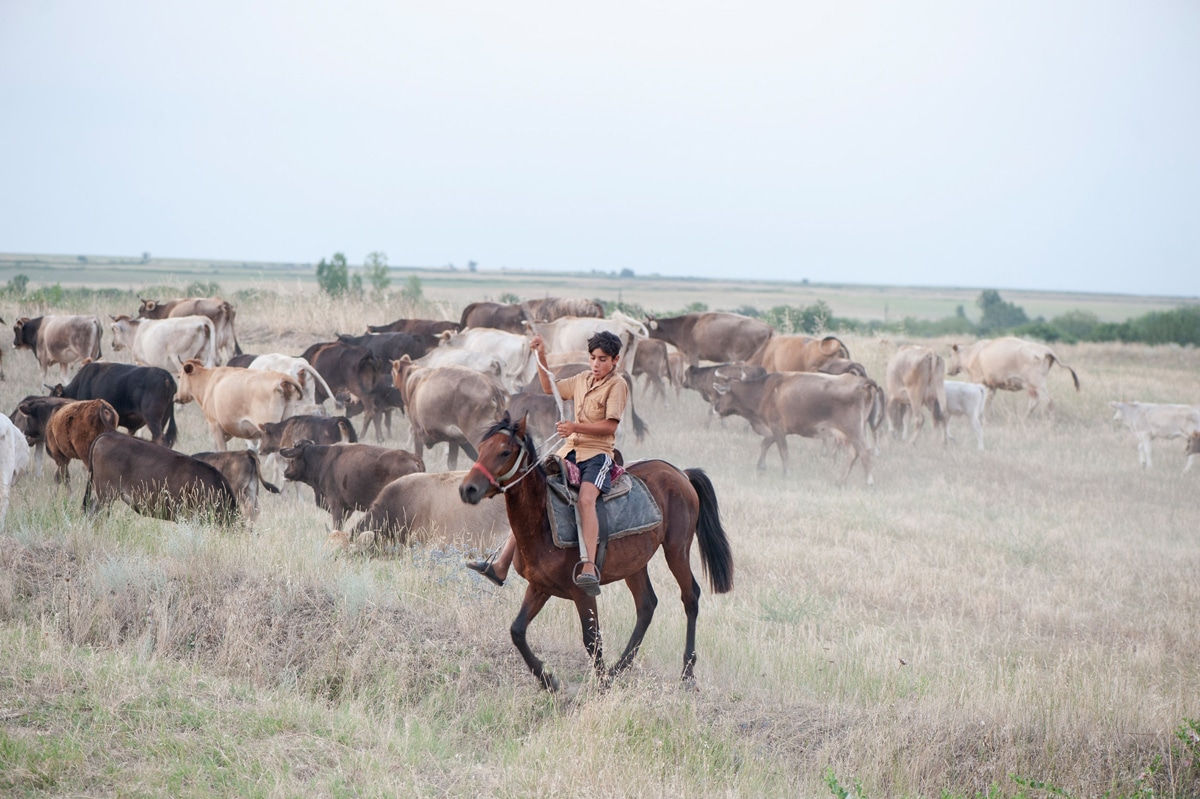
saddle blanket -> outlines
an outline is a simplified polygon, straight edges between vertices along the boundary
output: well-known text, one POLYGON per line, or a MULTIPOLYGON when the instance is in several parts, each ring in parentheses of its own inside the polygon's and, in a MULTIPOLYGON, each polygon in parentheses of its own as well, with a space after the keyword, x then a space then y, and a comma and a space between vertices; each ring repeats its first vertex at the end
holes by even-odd
MULTIPOLYGON (((613 482, 611 490, 600 497, 597 507, 601 541, 637 534, 657 527, 662 521, 662 512, 644 483, 627 472, 613 482)), ((578 537, 576 513, 577 492, 566 489, 560 481, 552 477, 548 480, 547 511, 555 545, 560 548, 578 548, 578 537)))

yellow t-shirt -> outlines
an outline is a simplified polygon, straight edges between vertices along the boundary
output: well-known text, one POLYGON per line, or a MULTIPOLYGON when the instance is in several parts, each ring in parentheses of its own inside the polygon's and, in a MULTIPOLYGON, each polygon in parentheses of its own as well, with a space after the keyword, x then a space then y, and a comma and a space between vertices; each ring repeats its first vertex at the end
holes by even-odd
MULTIPOLYGON (((616 368, 604 379, 597 382, 589 370, 557 382, 558 391, 564 401, 574 401, 576 420, 581 423, 594 423, 612 419, 621 421, 628 399, 628 385, 616 368)), ((574 432, 556 454, 564 458, 573 448, 576 452, 576 462, 582 462, 602 452, 614 456, 615 435, 600 436, 574 432)))

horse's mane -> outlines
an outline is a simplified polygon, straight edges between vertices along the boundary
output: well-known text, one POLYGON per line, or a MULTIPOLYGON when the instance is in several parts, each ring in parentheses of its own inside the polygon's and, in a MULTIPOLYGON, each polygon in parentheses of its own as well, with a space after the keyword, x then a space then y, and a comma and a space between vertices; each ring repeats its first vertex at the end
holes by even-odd
MULTIPOLYGON (((480 440, 485 440, 499 433, 507 433, 512 439, 518 439, 517 423, 513 421, 506 410, 503 417, 487 429, 480 440)), ((520 442, 533 462, 538 464, 538 470, 544 470, 539 460, 537 450, 532 438, 527 429, 524 438, 520 442)))

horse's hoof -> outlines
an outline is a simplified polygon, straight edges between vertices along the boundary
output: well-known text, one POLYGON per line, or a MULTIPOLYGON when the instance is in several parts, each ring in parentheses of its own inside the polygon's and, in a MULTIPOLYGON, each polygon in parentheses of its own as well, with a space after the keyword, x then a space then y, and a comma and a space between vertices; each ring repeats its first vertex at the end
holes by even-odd
POLYGON ((540 678, 544 688, 551 693, 556 693, 561 690, 561 685, 558 679, 552 674, 546 671, 540 678))

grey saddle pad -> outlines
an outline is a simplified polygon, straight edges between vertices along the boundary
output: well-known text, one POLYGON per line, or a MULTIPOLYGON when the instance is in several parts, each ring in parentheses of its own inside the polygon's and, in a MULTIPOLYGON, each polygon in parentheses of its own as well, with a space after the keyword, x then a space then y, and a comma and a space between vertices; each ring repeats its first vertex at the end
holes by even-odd
MULTIPOLYGON (((597 505, 601 540, 618 538, 647 531, 662 524, 662 513, 650 492, 642 481, 626 473, 614 482, 609 492, 602 495, 597 505)), ((547 511, 555 545, 560 548, 578 548, 578 538, 575 506, 578 491, 565 487, 562 476, 550 474, 548 478, 547 511)))

